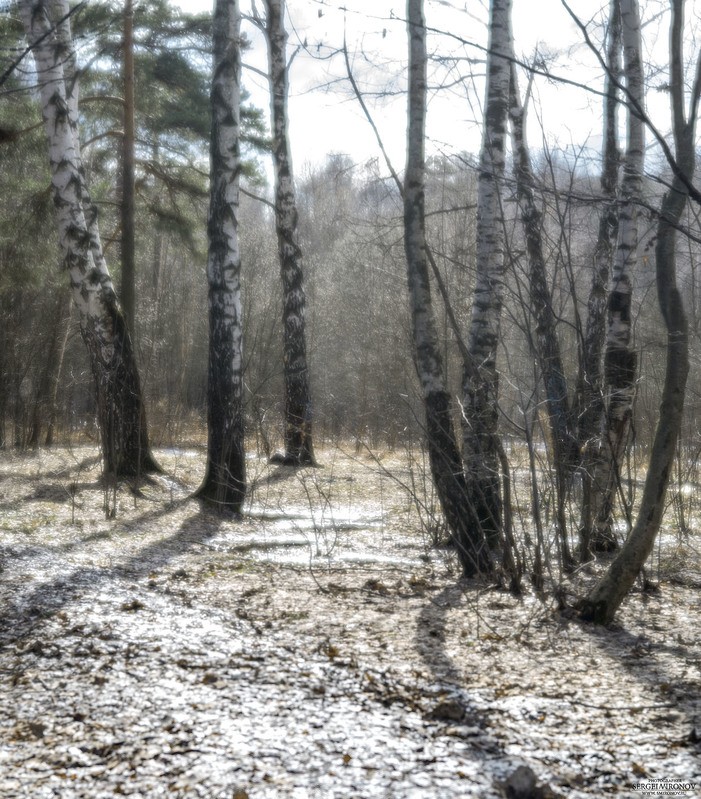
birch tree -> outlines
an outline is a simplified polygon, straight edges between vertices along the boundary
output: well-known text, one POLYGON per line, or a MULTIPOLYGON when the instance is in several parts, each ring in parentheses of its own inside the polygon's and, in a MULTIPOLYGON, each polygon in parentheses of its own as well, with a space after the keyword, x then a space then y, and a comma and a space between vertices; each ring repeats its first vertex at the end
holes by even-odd
POLYGON ((516 66, 512 61, 511 69, 509 115, 513 145, 514 168, 519 209, 525 238, 529 267, 529 298, 535 322, 535 347, 545 393, 549 425, 552 436, 557 494, 557 514, 562 561, 566 565, 571 565, 565 518, 565 502, 568 483, 579 461, 579 452, 568 395, 568 386, 561 355, 551 294, 547 279, 542 237, 543 218, 535 196, 535 185, 530 153, 526 137, 526 107, 520 99, 516 66))
POLYGON ((611 0, 607 36, 601 188, 602 202, 597 241, 593 258, 592 281, 588 299, 586 327, 581 345, 580 366, 577 391, 578 440, 582 453, 583 492, 580 528, 580 558, 585 561, 590 555, 590 545, 600 494, 593 478, 600 465, 602 428, 604 421, 603 355, 606 331, 606 315, 608 288, 618 233, 618 176, 620 157, 618 142, 618 112, 619 94, 617 77, 620 71, 621 27, 619 0, 611 0))
POLYGON ((468 342, 468 347, 475 369, 465 369, 463 380, 463 456, 470 499, 479 523, 491 544, 496 544, 501 526, 501 512, 499 443, 497 438, 499 378, 496 364, 504 290, 504 243, 501 187, 504 175, 510 78, 511 30, 511 0, 492 0, 490 7, 489 39, 485 109, 479 172, 477 226, 477 271, 468 342))
MULTIPOLYGON (((677 284, 676 265, 676 243, 679 224, 693 186, 696 158, 696 127, 701 91, 701 55, 698 59, 687 112, 683 54, 684 0, 671 0, 672 15, 670 27, 670 85, 674 147, 673 161, 674 173, 672 184, 662 199, 658 220, 655 251, 657 296, 666 331, 666 370, 658 421, 649 461, 642 498, 634 526, 624 544, 605 575, 581 604, 582 617, 600 623, 610 623, 624 598, 633 585, 652 551, 666 505, 665 500, 681 427, 689 363, 688 325, 683 300, 677 284)), ((636 0, 621 0, 622 18, 632 20, 638 19, 636 0)), ((639 118, 644 116, 642 106, 633 106, 639 118)), ((629 96, 629 102, 635 104, 634 98, 629 96)))
POLYGON ((404 207, 404 237, 415 362, 423 397, 426 419, 426 434, 433 480, 465 574, 470 575, 489 569, 489 554, 481 530, 472 513, 463 472, 460 453, 453 427, 450 398, 445 385, 444 371, 433 313, 425 229, 425 176, 426 48, 422 0, 407 0, 407 13, 409 48, 409 64, 407 158, 403 195, 404 207))
POLYGON ((150 455, 140 382, 131 340, 116 295, 101 246, 96 210, 90 200, 83 172, 78 131, 78 85, 67 0, 21 0, 19 7, 24 29, 35 60, 45 130, 47 134, 52 187, 64 267, 68 273, 74 301, 79 311, 81 330, 89 355, 96 388, 97 410, 105 472, 116 476, 134 476, 141 472, 158 468, 150 455))
POLYGON ((606 336, 604 369, 606 400, 600 467, 595 473, 593 545, 598 549, 612 549, 616 544, 611 529, 611 515, 620 480, 622 461, 628 443, 636 384, 637 358, 632 339, 632 296, 634 276, 638 257, 638 210, 641 197, 644 156, 644 122, 642 116, 644 97, 640 24, 637 0, 619 0, 627 106, 627 139, 624 160, 618 223, 618 238, 608 299, 608 327, 606 336))
POLYGON ((197 495, 225 512, 240 513, 246 490, 243 403, 242 313, 240 276, 241 264, 238 233, 239 183, 241 168, 240 139, 241 59, 240 8, 238 0, 216 0, 213 21, 213 71, 211 89, 210 197, 208 224, 209 248, 207 266, 209 293, 209 355, 207 400, 208 408, 208 445, 206 475, 197 495))
POLYGON ((275 216, 283 294, 283 359, 285 394, 284 463, 301 465, 314 463, 312 432, 312 407, 305 335, 305 295, 302 264, 302 256, 297 229, 298 218, 288 132, 288 67, 286 59, 287 32, 284 24, 285 0, 265 0, 266 16, 265 32, 268 45, 272 132, 272 145, 275 181, 275 216))

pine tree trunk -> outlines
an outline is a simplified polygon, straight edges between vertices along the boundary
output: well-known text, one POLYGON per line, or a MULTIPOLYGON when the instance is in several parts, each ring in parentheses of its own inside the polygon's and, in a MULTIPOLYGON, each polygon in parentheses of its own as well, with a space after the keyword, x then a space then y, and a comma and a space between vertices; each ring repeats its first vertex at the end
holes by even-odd
MULTIPOLYGON (((73 66, 74 54, 67 19, 54 31, 46 0, 22 0, 20 7, 23 22, 36 64, 41 96, 42 110, 49 147, 49 156, 60 243, 74 301, 79 311, 82 335, 87 347, 96 388, 97 408, 105 472, 117 476, 133 476, 158 469, 149 452, 145 414, 134 353, 100 245, 97 218, 86 188, 82 166, 77 126, 77 83, 73 66)), ((66 0, 54 0, 53 7, 61 18, 69 12, 66 0)))
MULTIPOLYGON (((9 350, 12 337, 8 328, 10 313, 9 304, 6 300, 6 290, 1 290, 0 295, 0 450, 5 449, 9 444, 6 424, 11 404, 10 399, 10 365, 9 350)), ((0 256, 0 269, 4 266, 0 256)))
MULTIPOLYGON (((633 411, 637 366, 637 358, 632 341, 632 296, 634 276, 638 255, 638 206, 641 194, 644 159, 644 125, 636 110, 629 105, 627 145, 623 164, 617 245, 613 267, 612 282, 608 300, 608 326, 605 355, 606 403, 600 469, 595 472, 596 493, 592 510, 594 525, 591 544, 595 549, 611 549, 617 545, 611 526, 613 509, 619 486, 623 460, 627 449, 633 411)), ((640 27, 637 2, 620 0, 621 29, 628 100, 643 108, 644 98, 640 27)))
POLYGON ((459 450, 453 426, 450 398, 445 387, 443 367, 432 307, 425 233, 425 166, 424 162, 426 63, 425 28, 421 0, 408 0, 409 70, 409 96, 407 162, 404 189, 404 235, 415 360, 423 396, 426 418, 426 433, 432 477, 449 528, 456 546, 463 570, 466 575, 489 571, 491 567, 488 549, 470 506, 459 450))
POLYGON ((604 423, 604 385, 602 364, 606 329, 607 287, 610 281, 618 230, 618 171, 620 159, 617 118, 618 90, 611 76, 617 76, 620 71, 621 28, 619 0, 611 0, 607 48, 607 70, 604 110, 604 146, 602 156, 601 192, 603 203, 594 257, 592 283, 589 296, 586 328, 582 344, 577 398, 578 440, 582 455, 581 469, 583 494, 580 524, 580 560, 589 560, 593 528, 603 488, 593 478, 601 469, 601 435, 604 423))
POLYGON ((123 311, 132 339, 135 340, 136 327, 135 256, 135 120, 133 14, 133 0, 124 0, 123 25, 123 113, 124 117, 121 164, 122 168, 121 199, 121 246, 120 250, 122 271, 121 278, 121 295, 123 311))
POLYGON ((479 524, 491 545, 496 545, 501 529, 501 508, 498 418, 499 378, 496 364, 504 290, 504 273, 505 267, 502 198, 501 193, 504 174, 510 79, 510 55, 513 51, 511 33, 511 0, 494 0, 491 4, 484 129, 479 171, 477 233, 477 271, 468 346, 476 370, 465 369, 463 379, 463 405, 465 417, 463 428, 463 458, 471 503, 475 509, 479 524))
POLYGON ((286 59, 287 33, 284 26, 285 0, 266 0, 266 36, 268 44, 275 183, 275 217, 283 292, 283 356, 285 387, 285 463, 302 465, 314 463, 312 432, 312 410, 305 336, 305 294, 303 280, 302 257, 297 230, 297 212, 288 135, 288 73, 286 59))
POLYGON ((70 332, 71 322, 71 311, 70 296, 68 294, 62 299, 63 311, 63 318, 61 322, 61 326, 62 330, 60 344, 58 350, 57 364, 54 371, 50 394, 49 409, 45 441, 45 446, 49 447, 53 446, 55 435, 55 430, 58 413, 58 394, 63 368, 66 350, 70 332))
POLYGON ((207 272, 209 290, 208 446, 207 472, 197 495, 220 510, 237 514, 241 512, 246 489, 243 402, 242 312, 240 277, 241 266, 238 235, 239 181, 241 168, 240 145, 240 86, 241 64, 240 10, 238 0, 216 0, 213 24, 213 74, 211 90, 210 200, 208 227, 209 245, 207 272))
MULTIPOLYGON (((676 238, 678 226, 688 198, 688 186, 693 179, 695 168, 695 129, 701 85, 701 58, 697 67, 688 122, 685 118, 682 35, 683 29, 683 0, 672 0, 671 47, 671 72, 670 79, 677 172, 671 188, 664 196, 659 217, 655 252, 658 301, 667 332, 667 363, 658 423, 649 462, 641 504, 632 531, 604 577, 580 605, 582 618, 600 623, 610 623, 652 551, 665 508, 665 497, 673 465, 682 419, 687 377, 689 369, 688 326, 682 298, 677 286, 676 269, 676 238)), ((621 0, 622 12, 629 7, 637 17, 637 0, 621 0)))
POLYGON ((44 355, 44 362, 42 366, 38 383, 34 395, 27 445, 32 448, 38 448, 40 441, 43 424, 51 425, 53 388, 62 364, 62 354, 66 314, 67 297, 63 291, 58 291, 54 298, 54 306, 48 326, 47 335, 48 340, 44 355))

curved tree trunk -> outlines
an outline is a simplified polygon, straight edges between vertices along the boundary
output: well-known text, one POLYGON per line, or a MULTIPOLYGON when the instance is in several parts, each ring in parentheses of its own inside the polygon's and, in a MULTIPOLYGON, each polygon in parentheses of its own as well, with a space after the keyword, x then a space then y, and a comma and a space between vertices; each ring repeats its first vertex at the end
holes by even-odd
POLYGON ((240 145, 240 84, 241 66, 240 9, 238 0, 216 0, 213 23, 213 74, 211 91, 210 202, 208 226, 209 246, 207 269, 209 291, 208 443, 206 475, 197 495, 222 510, 237 514, 241 512, 246 490, 243 403, 242 311, 240 277, 241 266, 238 235, 239 182, 241 168, 240 145))
MULTIPOLYGON (((633 529, 603 579, 580 604, 582 618, 600 623, 609 623, 643 567, 653 548, 665 507, 665 496, 671 473, 682 420, 687 377, 689 368, 688 349, 688 326, 682 298, 677 286, 675 252, 677 228, 686 203, 695 168, 695 129, 699 98, 701 94, 701 58, 697 68, 688 121, 684 109, 683 53, 682 46, 683 14, 683 0, 672 0, 672 18, 670 42, 673 126, 675 142, 677 174, 670 189, 664 196, 660 212, 655 253, 658 300, 667 331, 667 363, 658 423, 649 462, 641 504, 633 529)), ((621 4, 635 5, 635 0, 621 0, 621 4)))
POLYGON ((409 91, 407 161, 404 188, 404 238, 416 368, 422 389, 426 418, 426 433, 432 477, 465 574, 470 575, 490 569, 489 553, 480 527, 476 522, 468 498, 459 449, 453 427, 450 398, 445 386, 443 366, 432 308, 428 259, 425 236, 425 166, 424 162, 426 67, 425 27, 421 0, 407 0, 409 48, 409 91))
POLYGON ((305 294, 303 281, 302 256, 297 234, 297 214, 291 156, 287 132, 288 72, 286 60, 287 33, 284 26, 285 0, 266 0, 266 36, 268 44, 275 183, 275 216, 283 294, 283 356, 285 387, 285 464, 314 464, 312 433, 312 408, 306 347, 305 326, 305 294))
POLYGON ((478 523, 491 544, 497 544, 501 527, 501 507, 498 429, 498 398, 499 378, 496 364, 504 290, 504 233, 501 189, 504 177, 510 78, 510 56, 513 50, 511 36, 511 0, 492 0, 491 8, 484 129, 479 172, 477 230, 477 273, 468 343, 468 348, 476 370, 465 369, 463 377, 463 404, 465 416, 463 430, 463 457, 470 499, 477 515, 478 523))
POLYGON ((72 289, 72 296, 79 311, 82 335, 87 347, 96 386, 98 419, 106 474, 118 476, 135 476, 143 472, 158 469, 150 454, 140 382, 132 345, 100 245, 96 213, 89 197, 83 174, 77 125, 77 85, 66 0, 54 0, 52 6, 61 22, 55 30, 46 0, 21 0, 20 9, 25 30, 36 62, 44 122, 49 146, 49 156, 60 243, 72 289))

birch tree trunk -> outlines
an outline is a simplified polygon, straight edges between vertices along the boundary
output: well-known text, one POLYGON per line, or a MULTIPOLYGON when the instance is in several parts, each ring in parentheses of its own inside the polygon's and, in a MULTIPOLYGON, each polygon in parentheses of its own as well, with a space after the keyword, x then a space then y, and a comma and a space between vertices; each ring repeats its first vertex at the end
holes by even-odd
POLYGON ((105 473, 117 476, 133 476, 158 469, 150 454, 140 382, 132 345, 101 248, 96 213, 89 197, 83 173, 78 132, 78 91, 74 65, 75 59, 68 19, 67 0, 53 0, 54 19, 63 20, 54 28, 48 0, 20 0, 20 11, 25 31, 35 59, 45 128, 48 140, 49 157, 60 244, 65 268, 68 273, 74 302, 78 308, 82 334, 88 350, 96 386, 98 423, 100 428, 105 473))
MULTIPOLYGON (((695 133, 701 87, 701 56, 697 64, 688 117, 685 110, 684 71, 682 39, 683 25, 683 0, 672 0, 672 16, 670 36, 670 80, 676 167, 674 181, 662 200, 659 218, 655 251, 658 300, 667 331, 667 362, 658 423, 649 462, 641 504, 632 531, 604 577, 580 605, 583 618, 600 623, 610 623, 652 551, 665 507, 665 497, 673 465, 682 419, 687 377, 689 369, 688 328, 683 300, 677 285, 676 270, 676 243, 677 229, 686 204, 695 169, 695 133)), ((637 6, 636 0, 621 0, 621 9, 637 6)), ((637 7, 631 12, 637 17, 637 7)))
POLYGON ((407 159, 404 189, 404 236, 415 361, 423 396, 426 418, 426 433, 432 477, 465 574, 470 575, 490 569, 490 558, 484 537, 470 506, 457 440, 454 432, 449 395, 445 387, 444 373, 432 306, 425 232, 425 175, 424 150, 426 99, 426 47, 422 0, 407 0, 409 51, 408 124, 407 159))
POLYGON ((240 514, 246 490, 243 405, 242 313, 240 277, 241 266, 238 235, 239 183, 241 169, 240 136, 241 14, 238 0, 215 0, 213 25, 213 73, 211 91, 210 195, 208 227, 209 245, 207 269, 209 293, 208 437, 207 472, 197 495, 223 511, 240 514))
POLYGON ((556 331, 556 319, 548 286, 542 240, 542 213, 536 202, 534 191, 535 184, 529 150, 525 135, 525 110, 521 102, 515 65, 511 64, 511 95, 509 111, 513 144, 517 193, 529 262, 529 282, 530 302, 536 324, 536 345, 548 408, 549 422, 553 437, 556 459, 566 471, 571 472, 578 460, 578 445, 575 438, 567 391, 567 384, 556 331))
POLYGON ((302 255, 297 232, 297 212, 288 133, 288 72, 286 60, 287 33, 284 24, 285 0, 266 0, 266 36, 268 45, 275 186, 275 216, 283 294, 283 355, 285 391, 285 406, 284 463, 296 465, 314 464, 314 456, 312 436, 312 410, 305 330, 305 293, 303 280, 302 255))
POLYGON ((516 67, 512 62, 511 73, 509 114, 511 125, 517 194, 529 263, 529 297, 536 328, 535 346, 545 392, 549 426, 552 436, 557 495, 557 513, 562 563, 568 568, 572 563, 565 520, 565 505, 568 485, 572 475, 579 462, 579 451, 568 396, 568 387, 561 356, 551 295, 548 285, 542 239, 542 213, 535 200, 534 189, 535 183, 525 131, 526 116, 519 92, 516 67))
POLYGON ((601 468, 595 473, 596 489, 594 496, 594 527, 591 544, 598 550, 614 549, 617 544, 611 528, 613 507, 620 482, 621 468, 630 432, 636 381, 637 357, 632 342, 632 295, 634 275, 638 256, 638 207, 641 196, 644 161, 644 124, 637 109, 644 109, 644 95, 640 25, 637 0, 619 0, 626 86, 628 101, 626 153, 624 159, 618 227, 618 238, 608 302, 608 324, 605 355, 606 404, 602 442, 603 453, 600 462, 601 468))
POLYGON ((83 181, 82 192, 82 207, 88 230, 90 250, 97 269, 101 272, 108 273, 108 269, 102 248, 98 222, 98 208, 92 203, 85 178, 82 162, 78 132, 79 106, 79 84, 76 66, 77 60, 71 30, 68 0, 49 0, 50 18, 55 21, 55 33, 57 45, 63 55, 63 65, 65 97, 71 117, 74 122, 75 142, 80 174, 83 181))
POLYGON ((510 55, 513 50, 511 36, 511 0, 492 0, 490 10, 489 47, 484 127, 479 172, 477 230, 477 273, 468 343, 470 354, 476 370, 465 369, 463 377, 463 457, 471 504, 475 510, 479 524, 491 545, 497 544, 501 525, 500 473, 498 431, 498 399, 499 377, 496 364, 504 290, 504 239, 501 189, 504 175, 510 78, 510 55))
POLYGON ((607 286, 611 278, 612 267, 618 232, 618 171, 620 160, 617 117, 618 99, 617 78, 620 72, 621 28, 619 0, 611 0, 606 57, 607 69, 604 109, 604 143, 602 157, 601 191, 603 202, 593 266, 592 284, 588 300, 586 329, 581 346, 580 372, 578 383, 578 439, 582 454, 582 466, 583 494, 580 525, 580 558, 583 562, 590 557, 590 544, 602 490, 594 480, 594 475, 601 470, 601 437, 604 421, 604 392, 602 362, 606 328, 607 286))

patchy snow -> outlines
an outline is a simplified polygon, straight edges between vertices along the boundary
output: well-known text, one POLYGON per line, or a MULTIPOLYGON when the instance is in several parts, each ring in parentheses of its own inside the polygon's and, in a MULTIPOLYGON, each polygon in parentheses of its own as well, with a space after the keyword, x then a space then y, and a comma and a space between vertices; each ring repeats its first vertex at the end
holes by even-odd
POLYGON ((5 698, 0 709, 0 795, 5 799, 112 799, 116 796, 225 799, 445 798, 502 796, 502 784, 520 764, 532 768, 546 797, 641 796, 634 786, 649 779, 701 782, 699 747, 701 732, 698 551, 667 530, 658 560, 664 567, 660 592, 632 594, 612 629, 591 628, 529 595, 520 600, 476 582, 458 583, 452 554, 429 548, 429 537, 408 496, 387 473, 404 474, 408 465, 400 455, 387 455, 381 464, 328 451, 319 455, 326 468, 297 470, 254 462, 255 488, 244 519, 235 523, 208 512, 187 497, 201 477, 202 459, 184 450, 157 453, 167 470, 135 494, 123 485, 114 497, 101 487, 96 452, 82 449, 10 456, 0 461, 0 552, 1 564, 0 677, 5 698), (116 507, 116 518, 106 520, 104 506, 116 507))

